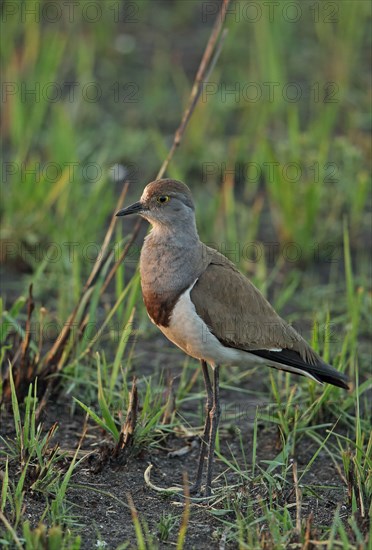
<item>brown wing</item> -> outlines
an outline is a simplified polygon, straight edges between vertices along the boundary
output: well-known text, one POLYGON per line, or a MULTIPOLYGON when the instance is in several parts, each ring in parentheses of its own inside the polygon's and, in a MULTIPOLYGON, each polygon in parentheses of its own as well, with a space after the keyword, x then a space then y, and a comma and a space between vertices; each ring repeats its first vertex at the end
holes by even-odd
POLYGON ((212 332, 224 345, 248 351, 255 350, 288 349, 297 351, 304 361, 311 363, 316 362, 317 356, 303 338, 277 314, 269 303, 252 283, 236 269, 234 265, 218 253, 209 249, 210 263, 193 288, 190 295, 197 312, 208 326, 212 332))
POLYGON ((299 374, 308 375, 317 380, 348 389, 348 378, 321 359, 298 333, 279 316, 255 286, 235 268, 231 262, 218 253, 206 247, 204 256, 209 259, 209 264, 196 283, 191 291, 190 296, 197 312, 215 336, 226 346, 248 351, 269 361, 286 370, 293 370, 299 374))

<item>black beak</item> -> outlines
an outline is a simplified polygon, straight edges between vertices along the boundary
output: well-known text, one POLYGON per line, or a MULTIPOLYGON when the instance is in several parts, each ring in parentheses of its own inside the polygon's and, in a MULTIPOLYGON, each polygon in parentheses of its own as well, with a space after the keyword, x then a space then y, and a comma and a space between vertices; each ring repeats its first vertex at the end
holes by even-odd
POLYGON ((116 216, 124 216, 134 214, 139 214, 144 211, 144 208, 141 202, 137 202, 127 207, 120 210, 116 213, 116 216))

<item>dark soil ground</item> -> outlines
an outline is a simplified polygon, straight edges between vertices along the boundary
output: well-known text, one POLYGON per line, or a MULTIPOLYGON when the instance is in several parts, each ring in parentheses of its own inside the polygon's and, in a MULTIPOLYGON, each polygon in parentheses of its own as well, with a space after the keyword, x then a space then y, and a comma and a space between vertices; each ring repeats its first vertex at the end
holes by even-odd
MULTIPOLYGON (((110 443, 103 432, 95 426, 89 425, 80 456, 87 455, 75 471, 68 494, 72 515, 77 517, 84 550, 93 548, 102 541, 106 548, 114 549, 126 540, 132 549, 137 547, 133 522, 128 502, 130 494, 147 532, 150 544, 158 544, 161 549, 171 546, 176 542, 184 506, 184 497, 175 494, 163 495, 149 488, 144 481, 144 473, 149 464, 153 464, 151 483, 162 488, 182 484, 185 470, 190 480, 194 478, 198 456, 198 438, 171 435, 158 447, 151 447, 130 455, 123 461, 109 459, 110 443), (160 540, 159 522, 162 515, 178 516, 166 542, 160 540), (183 447, 190 443, 190 452, 176 458, 169 458, 168 452, 183 447)), ((291 468, 288 470, 286 487, 267 495, 267 488, 262 484, 246 483, 220 460, 215 461, 215 497, 209 507, 196 499, 192 502, 186 540, 186 548, 237 548, 237 543, 227 541, 223 521, 234 521, 233 502, 239 498, 240 509, 248 509, 250 500, 256 504, 259 496, 264 500, 270 497, 287 506, 291 516, 295 518, 295 495, 291 468), (231 505, 229 510, 218 501, 230 491, 231 505)), ((313 516, 312 538, 321 534, 322 526, 329 527, 332 523, 336 509, 340 506, 340 517, 348 519, 350 511, 346 486, 326 452, 321 452, 302 481, 307 486, 302 495, 302 518, 313 516)), ((233 455, 243 472, 247 461, 249 472, 252 444, 253 422, 256 406, 263 406, 262 400, 222 388, 221 395, 223 405, 220 429, 220 452, 230 461, 233 455), (245 446, 242 452, 238 431, 245 446)), ((59 426, 55 439, 71 458, 81 437, 84 418, 78 411, 71 417, 71 406, 62 394, 54 403, 50 402, 44 412, 43 424, 46 431, 56 420, 59 426)), ((273 459, 281 449, 277 430, 262 423, 258 427, 258 441, 257 462, 266 468, 261 461, 273 459)), ((26 507, 25 515, 36 527, 41 512, 45 507, 44 497, 28 493, 25 498, 26 507)), ((314 443, 304 437, 297 446, 294 457, 297 463, 299 472, 308 464, 314 453, 314 443)), ((259 392, 265 385, 265 381, 255 376, 243 383, 241 387, 259 392)), ((11 416, 3 414, 1 432, 7 439, 14 436, 11 416)), ((196 402, 188 402, 180 412, 183 424, 196 402)), ((16 466, 12 466, 11 473, 14 479, 18 477, 16 466)), ((67 468, 70 458, 67 458, 63 467, 67 468)))

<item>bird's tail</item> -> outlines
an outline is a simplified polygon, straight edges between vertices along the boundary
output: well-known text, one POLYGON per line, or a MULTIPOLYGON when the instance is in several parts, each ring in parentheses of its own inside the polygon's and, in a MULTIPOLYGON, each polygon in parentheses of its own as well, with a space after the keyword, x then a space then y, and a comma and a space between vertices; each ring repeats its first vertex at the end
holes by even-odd
POLYGON ((323 361, 320 357, 316 356, 316 360, 312 363, 305 362, 302 358, 299 353, 293 350, 283 349, 278 351, 270 350, 251 350, 250 352, 263 358, 269 360, 271 366, 283 370, 311 378, 319 382, 331 384, 345 389, 349 389, 349 380, 346 375, 338 371, 333 367, 323 361))

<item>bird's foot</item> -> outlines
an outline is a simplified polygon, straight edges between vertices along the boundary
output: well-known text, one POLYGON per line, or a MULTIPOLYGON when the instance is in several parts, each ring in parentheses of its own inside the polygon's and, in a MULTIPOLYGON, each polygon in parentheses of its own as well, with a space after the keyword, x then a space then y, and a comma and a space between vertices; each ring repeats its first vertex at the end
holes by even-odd
POLYGON ((206 498, 210 498, 212 495, 211 487, 206 487, 205 490, 204 495, 206 498))
POLYGON ((191 495, 197 495, 201 494, 201 483, 200 483, 197 482, 190 486, 189 491, 191 495))
POLYGON ((195 484, 191 485, 189 490, 190 494, 191 495, 200 497, 204 499, 208 499, 213 496, 212 495, 212 491, 210 487, 205 487, 205 489, 201 488, 201 483, 193 483, 195 484))

